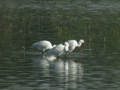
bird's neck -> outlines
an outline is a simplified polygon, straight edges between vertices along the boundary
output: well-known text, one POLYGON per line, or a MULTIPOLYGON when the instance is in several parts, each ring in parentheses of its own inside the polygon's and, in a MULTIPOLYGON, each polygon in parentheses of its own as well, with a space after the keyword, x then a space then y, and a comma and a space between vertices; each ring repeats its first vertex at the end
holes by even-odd
POLYGON ((65 47, 65 51, 68 51, 69 50, 69 46, 67 44, 65 47))
POLYGON ((80 47, 82 44, 80 41, 77 46, 80 47))
POLYGON ((52 48, 56 47, 56 45, 53 45, 52 48))

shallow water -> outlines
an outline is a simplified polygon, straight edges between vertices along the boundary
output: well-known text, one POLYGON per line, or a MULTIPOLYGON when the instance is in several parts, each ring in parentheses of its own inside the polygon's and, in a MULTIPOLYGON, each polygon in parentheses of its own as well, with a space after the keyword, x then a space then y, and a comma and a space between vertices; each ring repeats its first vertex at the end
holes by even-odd
POLYGON ((120 46, 120 29, 119 31, 120 25, 120 16, 119 18, 120 12, 120 0, 98 0, 100 1, 94 0, 73 0, 75 1, 68 0, 64 1, 64 0, 59 1, 51 0, 26 0, 14 1, 16 0, 8 1, 0 1, 0 45, 0 90, 61 90, 99 90, 97 89, 104 90, 120 90, 120 46), (50 41, 55 44, 62 43, 69 39, 74 39, 78 40, 82 37, 85 41, 85 43, 80 49, 78 48, 73 52, 71 58, 60 58, 55 60, 51 60, 47 58, 42 56, 39 52, 31 48, 31 44, 37 41, 45 39, 50 41))

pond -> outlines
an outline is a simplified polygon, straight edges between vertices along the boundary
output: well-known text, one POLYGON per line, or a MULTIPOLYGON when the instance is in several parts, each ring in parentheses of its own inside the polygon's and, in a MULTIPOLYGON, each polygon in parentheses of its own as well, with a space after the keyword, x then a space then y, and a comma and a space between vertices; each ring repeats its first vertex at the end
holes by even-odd
POLYGON ((97 89, 104 90, 120 90, 120 29, 120 0, 87 0, 59 0, 61 1, 55 0, 22 0, 16 1, 17 0, 8 1, 10 0, 0 1, 0 62, 0 90, 61 90, 99 90, 97 89), (84 38, 85 43, 80 49, 78 48, 73 52, 71 58, 59 58, 55 60, 49 60, 43 57, 40 52, 31 48, 32 43, 42 40, 48 40, 55 44, 63 43, 66 41, 72 39, 79 40, 84 38))

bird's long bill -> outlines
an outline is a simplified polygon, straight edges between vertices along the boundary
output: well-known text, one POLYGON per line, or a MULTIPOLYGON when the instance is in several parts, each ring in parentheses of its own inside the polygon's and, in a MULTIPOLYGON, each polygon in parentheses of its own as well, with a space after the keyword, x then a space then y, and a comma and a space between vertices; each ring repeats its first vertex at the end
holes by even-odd
POLYGON ((84 48, 84 42, 79 49, 81 52, 84 48))

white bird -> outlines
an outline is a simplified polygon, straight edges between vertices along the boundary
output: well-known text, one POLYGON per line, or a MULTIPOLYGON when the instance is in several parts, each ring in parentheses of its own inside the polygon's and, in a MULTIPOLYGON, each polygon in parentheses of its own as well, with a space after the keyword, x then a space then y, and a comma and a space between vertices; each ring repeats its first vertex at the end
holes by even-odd
POLYGON ((71 53, 73 51, 75 51, 73 50, 77 47, 80 47, 84 42, 84 40, 82 39, 78 42, 75 40, 68 40, 69 48, 68 52, 71 53))
POLYGON ((64 54, 68 54, 67 53, 69 50, 69 43, 68 42, 64 42, 64 45, 66 45, 64 48, 64 54))
POLYGON ((54 45, 52 46, 51 42, 46 40, 41 40, 43 41, 39 41, 32 44, 32 47, 37 49, 41 51, 43 53, 47 50, 51 49, 57 45, 54 45))
POLYGON ((68 50, 69 45, 68 42, 65 42, 65 45, 61 44, 60 44, 53 48, 49 50, 44 54, 47 56, 48 56, 52 55, 58 57, 64 55, 68 50))

